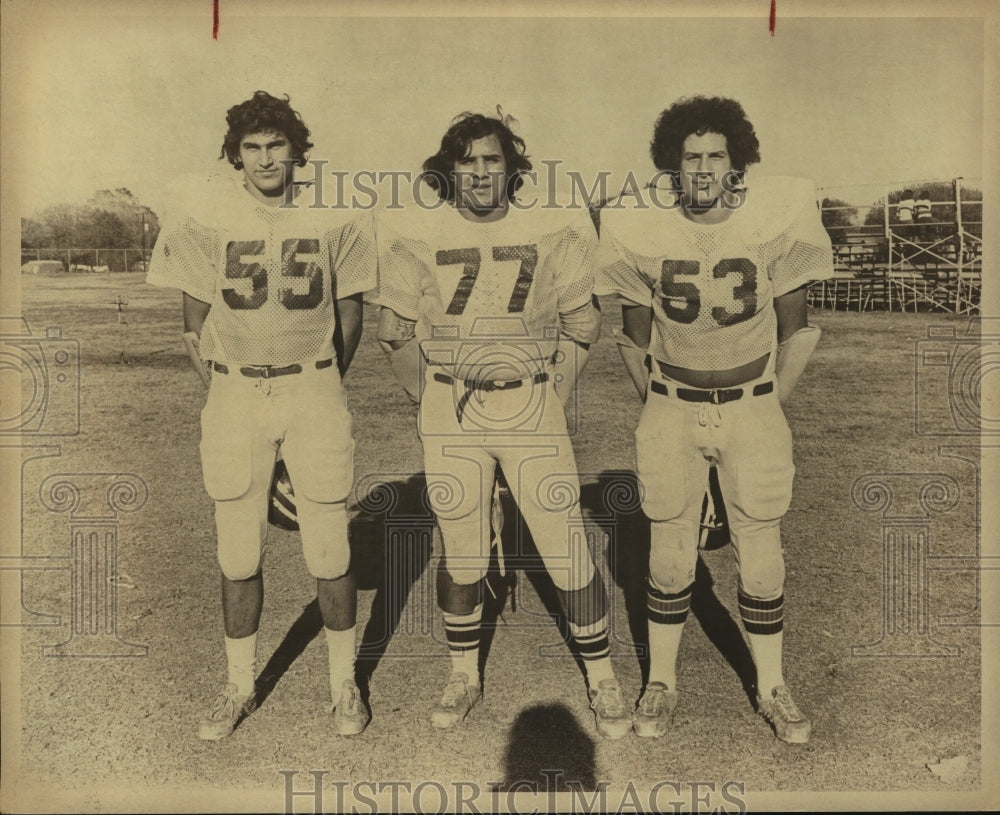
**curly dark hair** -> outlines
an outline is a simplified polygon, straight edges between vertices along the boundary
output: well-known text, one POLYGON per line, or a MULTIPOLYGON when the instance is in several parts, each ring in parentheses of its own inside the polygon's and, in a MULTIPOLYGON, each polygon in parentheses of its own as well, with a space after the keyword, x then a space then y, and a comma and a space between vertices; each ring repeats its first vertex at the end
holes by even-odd
POLYGON ((455 118, 442 138, 439 151, 424 162, 421 177, 432 189, 436 190, 441 200, 454 201, 455 191, 452 175, 455 163, 469 153, 473 141, 493 135, 497 136, 502 149, 507 169, 506 197, 513 201, 515 193, 523 184, 522 174, 531 171, 532 165, 525 153, 525 142, 513 133, 503 119, 468 112, 464 112, 455 118))
POLYGON ((675 175, 679 173, 684 140, 692 134, 703 135, 708 132, 717 133, 725 137, 728 150, 733 169, 741 173, 750 165, 760 161, 759 143, 753 127, 739 102, 729 98, 697 96, 678 100, 660 114, 655 125, 650 147, 650 154, 654 164, 659 170, 675 175))
POLYGON ((251 99, 229 108, 226 116, 228 131, 225 136, 219 158, 227 158, 236 170, 243 170, 239 155, 241 140, 249 134, 271 131, 283 133, 290 141, 297 167, 305 166, 307 153, 314 145, 309 140, 310 132, 299 114, 291 108, 287 94, 282 100, 263 91, 257 90, 251 99))

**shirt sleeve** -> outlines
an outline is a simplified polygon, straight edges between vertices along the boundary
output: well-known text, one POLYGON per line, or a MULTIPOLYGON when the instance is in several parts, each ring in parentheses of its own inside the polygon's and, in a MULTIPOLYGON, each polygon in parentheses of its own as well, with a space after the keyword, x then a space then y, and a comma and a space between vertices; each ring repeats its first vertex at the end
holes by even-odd
POLYGON ((153 285, 180 289, 195 299, 205 302, 212 302, 215 291, 217 252, 219 241, 218 232, 187 215, 172 222, 168 221, 158 238, 153 250, 146 282, 153 285))
POLYGON ((814 193, 805 197, 790 223, 786 235, 786 249, 774 265, 772 282, 775 297, 785 294, 814 280, 826 279, 834 275, 832 243, 822 221, 821 214, 816 206, 814 193))
POLYGON ((556 250, 554 273, 554 280, 558 295, 558 310, 561 314, 573 311, 589 303, 593 294, 594 284, 594 262, 597 246, 597 235, 592 221, 588 213, 584 211, 561 231, 559 244, 556 250))
POLYGON ((376 287, 378 278, 378 263, 374 219, 371 211, 364 211, 343 227, 335 239, 330 239, 331 265, 333 272, 336 298, 341 299, 356 294, 371 291, 376 287))
POLYGON ((406 237, 396 231, 388 224, 379 224, 378 256, 378 278, 377 287, 368 298, 374 304, 391 309, 399 316, 411 321, 417 321, 419 314, 419 304, 421 296, 420 283, 420 261, 416 254, 415 239, 406 237))
POLYGON ((602 223, 600 243, 597 254, 595 281, 595 293, 599 295, 617 294, 622 298, 637 305, 652 306, 653 285, 641 271, 632 254, 624 243, 618 237, 612 224, 608 223, 606 218, 602 223))

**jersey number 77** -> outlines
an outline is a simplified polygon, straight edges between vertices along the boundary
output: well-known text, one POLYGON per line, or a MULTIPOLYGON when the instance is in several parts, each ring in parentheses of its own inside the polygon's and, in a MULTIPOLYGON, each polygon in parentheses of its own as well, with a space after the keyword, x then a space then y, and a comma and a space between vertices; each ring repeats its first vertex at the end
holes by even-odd
MULTIPOLYGON (((481 254, 477 247, 463 249, 441 250, 436 253, 436 262, 438 266, 462 264, 463 270, 458 285, 446 311, 448 315, 463 315, 481 267, 481 254)), ((538 258, 537 247, 532 245, 495 246, 492 250, 493 261, 520 261, 520 267, 507 308, 508 313, 522 313, 531 287, 538 258)))

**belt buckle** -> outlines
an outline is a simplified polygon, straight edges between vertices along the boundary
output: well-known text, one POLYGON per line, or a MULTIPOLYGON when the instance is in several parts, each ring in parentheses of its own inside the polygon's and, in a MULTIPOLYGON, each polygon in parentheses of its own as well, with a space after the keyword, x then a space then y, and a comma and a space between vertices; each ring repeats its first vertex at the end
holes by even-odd
POLYGON ((265 379, 269 379, 273 376, 271 366, 261 366, 260 371, 260 376, 265 379))
POLYGON ((721 391, 718 389, 713 389, 710 393, 710 403, 717 405, 722 403, 721 398, 721 391))

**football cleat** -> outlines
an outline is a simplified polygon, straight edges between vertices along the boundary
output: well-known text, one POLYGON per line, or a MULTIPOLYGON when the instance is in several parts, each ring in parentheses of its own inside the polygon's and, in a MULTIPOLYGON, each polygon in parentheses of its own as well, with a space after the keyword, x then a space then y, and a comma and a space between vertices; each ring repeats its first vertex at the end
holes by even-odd
POLYGON ((811 733, 811 726, 809 721, 800 711, 791 696, 786 686, 782 685, 772 689, 770 697, 758 695, 758 712, 770 722, 777 737, 784 741, 792 743, 808 743, 811 733))
POLYGON ((291 531, 299 531, 299 524, 297 518, 297 512, 291 480, 287 468, 282 458, 278 458, 275 465, 269 497, 268 518, 269 523, 279 528, 291 531))
POLYGON ((199 726, 199 738, 203 740, 220 740, 230 735, 241 721, 255 710, 257 705, 257 696, 255 691, 247 695, 241 695, 237 693, 237 686, 232 683, 228 683, 225 688, 215 699, 209 712, 202 719, 199 726))
POLYGON ((632 718, 628 713, 624 704, 620 687, 616 679, 606 679, 600 681, 597 689, 590 688, 589 693, 591 703, 590 707, 595 713, 597 729, 600 734, 608 739, 615 740, 623 738, 632 728, 632 718))
POLYGON ((333 707, 335 729, 339 735, 348 736, 360 734, 367 726, 371 717, 369 709, 361 697, 359 689, 353 680, 345 680, 343 684, 340 699, 333 707))
POLYGON ((665 684, 653 681, 648 684, 644 693, 638 703, 636 712, 634 716, 633 726, 637 736, 644 737, 658 738, 665 734, 671 722, 678 700, 678 692, 669 690, 665 684))
POLYGON ((479 687, 469 683, 468 675, 463 672, 453 672, 438 702, 431 711, 431 723, 437 728, 449 728, 464 720, 471 709, 481 698, 481 691, 479 687))

